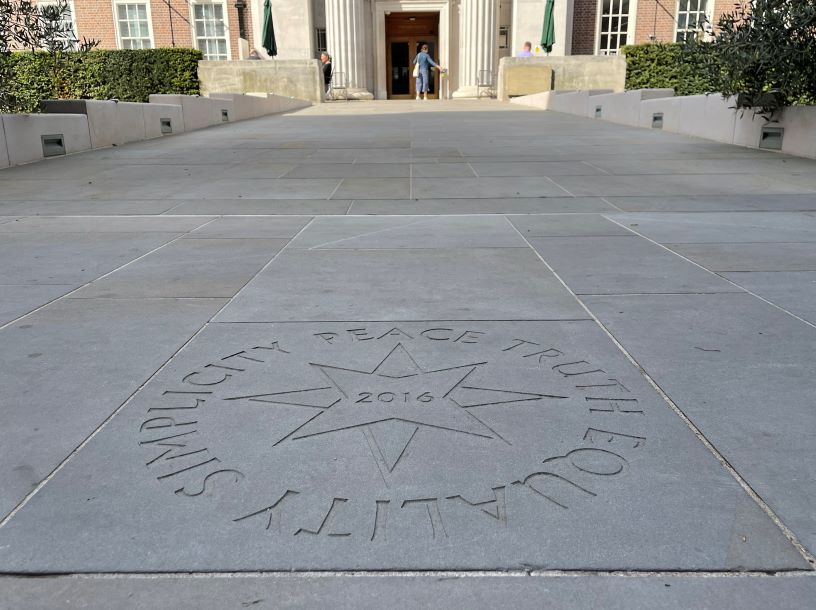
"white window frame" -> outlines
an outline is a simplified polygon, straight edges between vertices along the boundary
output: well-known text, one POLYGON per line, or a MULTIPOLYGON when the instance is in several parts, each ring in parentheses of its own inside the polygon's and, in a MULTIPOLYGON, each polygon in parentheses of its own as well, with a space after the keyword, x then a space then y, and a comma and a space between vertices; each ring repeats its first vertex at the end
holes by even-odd
MULTIPOLYGON (((627 20, 626 41, 624 46, 619 43, 615 53, 604 53, 605 49, 601 48, 601 43, 603 19, 603 0, 599 0, 597 4, 598 5, 596 17, 595 40, 595 46, 594 55, 618 55, 622 47, 630 44, 635 44, 634 38, 636 31, 637 0, 629 0, 628 13, 626 14, 627 20)), ((610 2, 618 2, 622 4, 623 0, 610 0, 610 2)))
POLYGON ((151 4, 150 0, 113 0, 113 16, 114 26, 116 33, 117 49, 124 49, 119 25, 118 6, 132 4, 142 4, 146 6, 146 11, 148 26, 148 31, 151 49, 155 48, 155 41, 152 20, 151 4))
POLYGON ((229 16, 229 9, 230 3, 226 0, 193 0, 189 2, 191 34, 194 48, 203 51, 199 46, 199 39, 196 32, 196 25, 195 6, 202 5, 220 5, 223 7, 224 21, 224 37, 226 41, 227 56, 226 61, 232 60, 232 55, 229 16))
POLYGON ((327 37, 327 31, 326 27, 315 27, 315 50, 317 55, 323 52, 328 52, 327 37), (320 42, 322 36, 323 45, 321 48, 320 42))
MULTIPOLYGON (((676 4, 675 17, 674 37, 672 42, 677 42, 678 35, 682 32, 688 33, 693 31, 688 29, 688 18, 686 22, 686 28, 682 29, 679 27, 680 11, 680 0, 677 0, 676 4)), ((714 0, 700 0, 698 1, 705 4, 705 9, 701 11, 699 10, 693 13, 686 11, 686 15, 695 14, 699 17, 700 15, 704 15, 707 20, 710 21, 712 17, 712 13, 714 2, 714 0)), ((699 22, 698 27, 693 30, 695 34, 699 29, 699 22)))
MULTIPOLYGON (((79 39, 77 26, 76 19, 75 6, 73 0, 68 0, 67 4, 69 5, 71 13, 71 24, 74 38, 79 39)), ((38 0, 36 3, 38 7, 51 6, 56 6, 59 2, 56 0, 38 0)))

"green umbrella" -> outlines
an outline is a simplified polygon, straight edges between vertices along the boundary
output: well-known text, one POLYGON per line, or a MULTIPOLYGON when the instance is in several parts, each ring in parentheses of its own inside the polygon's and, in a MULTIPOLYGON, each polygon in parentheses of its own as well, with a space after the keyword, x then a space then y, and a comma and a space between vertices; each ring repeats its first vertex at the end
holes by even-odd
POLYGON ((273 57, 277 55, 277 47, 272 16, 270 0, 265 0, 264 5, 264 18, 262 34, 263 36, 262 45, 269 55, 273 57))
POLYGON ((544 16, 541 44, 542 49, 548 54, 550 53, 555 42, 554 21, 554 0, 547 0, 544 16))

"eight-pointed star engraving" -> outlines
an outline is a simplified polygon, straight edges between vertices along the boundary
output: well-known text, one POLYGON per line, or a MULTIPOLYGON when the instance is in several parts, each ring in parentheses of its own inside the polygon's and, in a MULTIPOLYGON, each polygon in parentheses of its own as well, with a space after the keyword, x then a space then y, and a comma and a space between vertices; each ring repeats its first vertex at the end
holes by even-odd
POLYGON ((361 429, 384 479, 394 470, 420 428, 460 433, 487 440, 507 441, 474 414, 470 409, 482 406, 540 400, 544 398, 567 398, 561 396, 476 387, 465 383, 470 374, 487 363, 481 362, 434 370, 423 370, 402 344, 398 343, 375 368, 367 371, 313 363, 309 364, 331 385, 299 390, 231 397, 226 400, 246 399, 256 402, 313 408, 320 411, 276 443, 296 441, 350 429, 361 429))

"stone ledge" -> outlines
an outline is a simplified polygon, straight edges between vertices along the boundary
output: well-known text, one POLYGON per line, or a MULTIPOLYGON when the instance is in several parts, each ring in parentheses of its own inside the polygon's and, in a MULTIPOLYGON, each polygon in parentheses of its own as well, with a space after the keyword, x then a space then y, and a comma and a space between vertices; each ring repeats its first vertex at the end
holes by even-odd
POLYGON ((751 148, 759 148, 763 126, 780 127, 785 129, 781 152, 796 156, 816 158, 816 106, 800 106, 785 108, 770 123, 749 109, 737 109, 733 98, 725 99, 716 94, 676 97, 668 89, 648 89, 614 93, 603 91, 551 91, 511 99, 511 103, 587 117, 643 128, 651 128, 655 114, 662 114, 661 130, 751 148), (601 108, 600 116, 596 116, 597 107, 601 108))

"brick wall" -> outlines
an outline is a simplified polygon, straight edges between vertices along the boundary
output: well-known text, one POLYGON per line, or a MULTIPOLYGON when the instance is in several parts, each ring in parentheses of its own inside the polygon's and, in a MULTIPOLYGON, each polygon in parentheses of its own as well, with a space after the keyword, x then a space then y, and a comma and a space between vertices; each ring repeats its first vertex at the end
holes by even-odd
MULTIPOLYGON (((169 0, 172 15, 165 0, 132 0, 149 2, 154 47, 171 47, 175 41, 175 47, 194 47, 192 30, 192 12, 188 0, 169 0)), ((117 49, 116 20, 114 10, 114 0, 73 0, 75 25, 79 37, 95 38, 101 41, 99 48, 106 49, 117 49)), ((238 59, 238 42, 239 38, 238 15, 234 0, 226 0, 227 20, 232 59, 238 59)), ((252 27, 250 10, 248 5, 244 12, 247 34, 251 38, 252 27)))
POLYGON ((598 5, 598 0, 574 0, 572 38, 572 44, 571 53, 574 55, 592 55, 595 51, 596 24, 598 5))
POLYGON ((652 40, 659 42, 674 42, 676 33, 676 27, 675 14, 677 6, 677 0, 639 0, 635 38, 631 43, 636 44, 648 43, 652 40), (653 33, 655 38, 650 38, 653 33))

